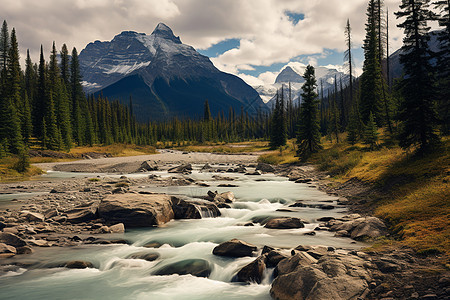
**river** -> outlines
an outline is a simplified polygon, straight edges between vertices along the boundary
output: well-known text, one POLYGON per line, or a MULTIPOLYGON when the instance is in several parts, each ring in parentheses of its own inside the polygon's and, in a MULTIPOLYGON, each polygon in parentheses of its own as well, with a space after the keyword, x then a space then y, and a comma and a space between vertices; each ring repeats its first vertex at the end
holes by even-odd
MULTIPOLYGON (((220 209, 223 216, 216 218, 205 218, 197 220, 174 220, 159 228, 133 229, 114 237, 126 239, 130 244, 114 245, 87 245, 69 248, 40 248, 32 254, 19 258, 27 267, 13 269, 5 275, 0 277, 0 299, 217 299, 271 299, 269 293, 273 269, 267 269, 261 284, 246 284, 233 282, 233 277, 244 266, 254 260, 256 256, 233 259, 212 255, 212 249, 220 243, 236 237, 259 247, 259 253, 264 245, 288 249, 301 245, 322 245, 348 249, 360 249, 363 243, 356 243, 348 238, 333 237, 334 233, 326 231, 317 231, 315 236, 303 235, 318 226, 317 218, 328 216, 338 217, 346 213, 345 207, 336 206, 337 198, 328 195, 307 184, 294 183, 286 178, 267 174, 259 176, 222 173, 200 173, 200 165, 194 165, 194 172, 190 177, 206 183, 211 187, 175 186, 167 187, 139 186, 142 190, 194 197, 206 194, 208 190, 223 192, 232 191, 238 200, 228 209, 220 209), (157 276, 153 274, 162 267, 185 259, 202 259, 208 262, 212 270, 208 278, 203 278, 186 275, 157 276), (300 229, 268 229, 256 223, 252 226, 242 226, 252 221, 267 219, 276 216, 285 216, 302 218, 310 222, 300 229), (92 262, 95 268, 81 269, 71 269, 55 267, 58 263, 71 260, 84 260, 92 262), (337 208, 330 210, 307 207, 292 208, 287 206, 300 199, 306 204, 333 204, 337 208), (144 251, 158 253, 160 258, 153 262, 128 258, 131 254, 144 251), (157 242, 164 245, 159 248, 145 248, 144 245, 151 242, 157 242), (213 179, 214 175, 233 177, 234 181, 219 180, 213 179), (217 187, 226 183, 231 183, 238 187, 217 187), (288 209, 292 211, 276 211, 279 209, 288 209)), ((68 176, 69 174, 56 172, 46 176, 46 180, 68 176)), ((169 176, 166 172, 152 172, 158 175, 169 176)), ((86 176, 74 173, 69 175, 78 176, 86 176)))

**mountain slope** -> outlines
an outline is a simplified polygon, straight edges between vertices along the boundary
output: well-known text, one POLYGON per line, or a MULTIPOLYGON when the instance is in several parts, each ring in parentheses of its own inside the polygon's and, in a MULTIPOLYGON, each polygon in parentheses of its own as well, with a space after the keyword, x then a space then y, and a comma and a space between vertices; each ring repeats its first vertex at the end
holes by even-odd
POLYGON ((155 120, 162 120, 174 117, 197 117, 202 115, 204 101, 208 99, 212 113, 216 114, 220 111, 228 111, 230 106, 238 112, 242 107, 253 116, 257 111, 267 109, 257 92, 238 77, 219 71, 206 56, 199 54, 193 47, 183 44, 179 37, 175 37, 171 29, 160 22, 151 35, 128 31, 122 32, 109 42, 98 42, 91 43, 79 54, 85 90, 89 93, 100 94, 111 99, 117 99, 126 104, 132 96, 136 116, 140 121, 155 120))

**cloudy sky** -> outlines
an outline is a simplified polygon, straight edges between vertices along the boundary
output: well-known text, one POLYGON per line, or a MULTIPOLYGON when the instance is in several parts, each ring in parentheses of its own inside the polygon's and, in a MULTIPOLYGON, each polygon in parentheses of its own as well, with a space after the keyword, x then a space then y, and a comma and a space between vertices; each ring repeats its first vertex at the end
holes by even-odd
MULTIPOLYGON (((37 60, 40 44, 44 44, 44 50, 49 54, 51 45, 54 40, 58 48, 64 43, 81 51, 89 42, 110 40, 121 31, 130 30, 150 34, 159 22, 166 23, 183 42, 193 46, 203 54, 207 55, 219 69, 238 75, 252 85, 274 82, 276 71, 288 63, 309 63, 316 66, 333 65, 342 65, 345 47, 344 38, 344 27, 349 17, 353 30, 354 53, 357 69, 362 67, 362 53, 361 46, 364 35, 365 11, 368 0, 38 0, 2 0, 0 19, 6 19, 10 28, 15 27, 23 59, 27 49, 31 49, 32 59, 37 60)), ((401 47, 402 31, 396 27, 397 21, 393 13, 398 10, 400 0, 384 0, 390 12, 390 24, 391 52, 401 47)))

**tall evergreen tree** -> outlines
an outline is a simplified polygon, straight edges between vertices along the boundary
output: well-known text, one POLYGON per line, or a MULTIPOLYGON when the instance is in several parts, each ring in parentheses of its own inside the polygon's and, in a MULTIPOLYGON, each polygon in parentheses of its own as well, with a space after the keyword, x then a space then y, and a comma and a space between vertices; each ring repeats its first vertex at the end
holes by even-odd
POLYGON ((366 125, 365 126, 363 140, 364 144, 369 145, 372 150, 376 145, 378 140, 378 136, 377 127, 372 113, 370 113, 369 118, 366 125))
POLYGON ((204 109, 203 120, 208 122, 209 121, 213 118, 211 118, 211 113, 209 105, 208 100, 205 100, 204 105, 204 109))
POLYGON ((450 83, 450 0, 439 0, 434 3, 439 13, 438 18, 439 24, 442 28, 439 32, 438 37, 439 45, 439 49, 437 53, 437 65, 438 93, 438 108, 440 120, 442 124, 441 128, 444 135, 450 134, 450 87, 449 89, 450 83))
POLYGON ((7 72, 9 52, 10 42, 8 26, 6 20, 5 20, 2 25, 0 33, 0 93, 4 96, 6 96, 7 85, 6 80, 7 82, 7 72))
POLYGON ((349 87, 350 100, 349 102, 351 107, 353 104, 354 99, 353 90, 353 70, 352 49, 352 38, 351 33, 352 29, 351 28, 349 19, 347 19, 347 23, 345 29, 346 50, 345 52, 346 66, 348 70, 349 76, 349 87))
POLYGON ((287 131, 285 119, 284 105, 283 104, 284 100, 283 91, 282 87, 279 92, 277 91, 275 106, 273 111, 272 116, 270 127, 271 127, 270 140, 270 145, 273 150, 281 146, 286 145, 287 139, 287 131))
POLYGON ((47 74, 46 65, 43 52, 43 46, 41 45, 40 53, 40 57, 38 69, 37 84, 37 91, 36 98, 34 102, 33 111, 34 120, 33 125, 34 133, 36 137, 41 138, 43 135, 44 125, 43 127, 43 122, 45 115, 45 106, 47 102, 46 98, 47 96, 47 74))
POLYGON ((430 28, 427 26, 427 22, 433 16, 429 9, 429 0, 402 0, 400 7, 400 11, 396 13, 397 18, 405 18, 403 22, 398 26, 404 29, 405 36, 400 61, 403 65, 405 76, 402 82, 402 90, 403 100, 401 104, 401 111, 399 117, 402 123, 399 138, 401 147, 406 148, 417 145, 419 152, 425 152, 430 150, 440 140, 435 130, 438 123, 437 114, 435 110, 435 94, 433 84, 434 80, 432 76, 433 70, 430 64, 431 53, 428 44, 430 37, 428 33, 430 28))
POLYGON ((82 88, 81 81, 80 66, 79 68, 78 54, 76 48, 73 48, 72 53, 72 57, 70 67, 70 80, 69 78, 71 92, 72 120, 72 126, 74 138, 75 142, 79 145, 82 145, 84 141, 85 125, 82 114, 81 108, 81 102, 83 101, 84 95, 82 88))
POLYGON ((318 116, 318 105, 316 89, 317 85, 315 77, 315 70, 313 66, 308 65, 303 76, 305 82, 302 87, 302 94, 301 94, 303 101, 301 105, 300 119, 298 128, 297 141, 298 148, 297 155, 304 159, 308 157, 313 153, 322 148, 320 141, 320 126, 318 116))
POLYGON ((364 57, 363 72, 360 78, 361 85, 360 90, 360 105, 361 115, 364 120, 368 119, 370 112, 373 112, 376 122, 380 127, 383 123, 382 104, 382 76, 379 55, 377 27, 377 13, 375 0, 370 0, 367 10, 367 14, 368 20, 366 26, 366 35, 363 48, 364 50, 364 57))
POLYGON ((61 77, 63 81, 66 86, 66 89, 69 85, 70 73, 69 61, 70 62, 68 50, 66 44, 63 44, 62 48, 60 52, 61 66, 60 64, 61 73, 61 77))

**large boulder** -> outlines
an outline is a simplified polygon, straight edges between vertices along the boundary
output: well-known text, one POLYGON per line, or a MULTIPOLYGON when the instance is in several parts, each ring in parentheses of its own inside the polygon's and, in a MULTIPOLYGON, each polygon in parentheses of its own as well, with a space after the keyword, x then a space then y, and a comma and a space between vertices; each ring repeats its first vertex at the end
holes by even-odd
POLYGON ((119 223, 123 223, 127 227, 146 227, 157 226, 166 223, 174 218, 174 213, 172 207, 172 200, 170 196, 165 194, 133 194, 125 194, 109 195, 103 199, 99 206, 98 211, 100 217, 104 219, 108 223, 112 224, 119 223))
POLYGON ((266 266, 270 268, 271 267, 276 267, 279 263, 281 261, 289 257, 289 256, 278 250, 270 250, 266 255, 266 266))
POLYGON ((240 257, 251 256, 253 252, 257 250, 257 247, 255 246, 240 240, 236 239, 232 239, 232 240, 225 242, 222 243, 217 246, 213 249, 213 255, 232 257, 240 257))
POLYGON ((0 235, 0 243, 4 243, 4 244, 12 246, 16 248, 26 246, 27 244, 23 239, 14 234, 5 232, 1 232, 0 235))
POLYGON ((169 169, 168 172, 169 173, 190 173, 192 170, 192 165, 190 164, 183 164, 169 169))
POLYGON ((387 232, 387 228, 383 222, 379 219, 375 217, 366 217, 352 218, 344 218, 340 220, 331 220, 327 223, 330 227, 331 231, 341 232, 345 232, 353 239, 358 240, 362 240, 373 239, 385 235, 387 232))
POLYGON ((217 217, 221 215, 221 214, 218 208, 215 204, 208 201, 202 200, 186 200, 175 197, 172 197, 172 201, 174 214, 175 219, 200 219, 203 217, 217 217))
POLYGON ((67 221, 71 223, 78 223, 87 222, 97 218, 97 214, 98 206, 96 205, 92 205, 88 207, 82 207, 73 209, 66 212, 65 213, 67 216, 67 221))
POLYGON ((261 283, 263 276, 264 271, 266 267, 265 261, 266 257, 264 254, 256 259, 252 262, 245 266, 237 273, 236 277, 237 281, 242 282, 252 282, 261 283))
POLYGON ((266 228, 275 229, 285 229, 300 228, 304 228, 304 224, 301 219, 297 218, 293 218, 285 217, 283 218, 275 218, 268 221, 265 226, 266 228))
POLYGON ((264 163, 258 163, 256 167, 256 170, 259 170, 266 173, 271 173, 275 172, 275 169, 270 164, 264 163))
MULTIPOLYGON (((286 269, 278 274, 278 276, 274 281, 270 292, 272 297, 276 299, 306 299, 310 300, 333 299, 341 300, 348 299, 356 299, 364 293, 368 286, 368 282, 372 281, 368 264, 365 260, 356 256, 340 254, 338 255, 333 254, 324 256, 315 263, 310 263, 301 258, 297 265, 291 263, 291 268, 286 269)), ((282 261, 279 266, 284 262, 282 261)))
POLYGON ((157 164, 153 161, 147 160, 142 163, 139 170, 144 171, 153 171, 158 170, 158 168, 157 164))
POLYGON ((188 274, 199 277, 208 277, 211 272, 211 268, 209 264, 206 260, 200 259, 188 259, 182 261, 176 262, 165 266, 156 271, 153 275, 170 275, 175 274, 182 275, 186 275, 188 274))

